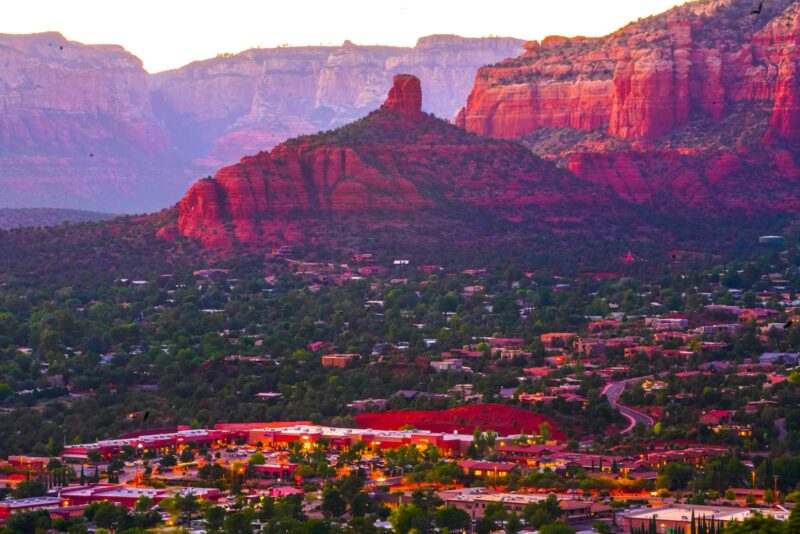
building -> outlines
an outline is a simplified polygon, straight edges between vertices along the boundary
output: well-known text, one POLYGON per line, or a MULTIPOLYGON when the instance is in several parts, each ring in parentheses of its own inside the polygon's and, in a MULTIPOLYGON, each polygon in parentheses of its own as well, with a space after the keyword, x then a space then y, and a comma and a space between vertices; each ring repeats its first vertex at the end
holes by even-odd
POLYGON ((652 346, 636 345, 638 346, 624 348, 624 354, 623 352, 625 358, 632 358, 636 357, 641 354, 643 354, 650 359, 653 359, 657 356, 661 354, 662 350, 660 346, 652 346))
POLYGON ((87 505, 93 502, 107 501, 115 503, 128 508, 133 508, 140 497, 147 497, 157 504, 163 499, 177 495, 193 495, 200 500, 208 500, 214 502, 219 499, 221 492, 216 488, 201 488, 191 487, 163 489, 133 487, 115 484, 91 484, 89 485, 65 488, 60 493, 60 500, 63 506, 76 506, 87 505))
POLYGON ((478 477, 491 477, 502 478, 507 477, 509 473, 517 468, 517 464, 506 462, 495 462, 472 460, 463 460, 458 462, 458 466, 463 470, 465 474, 478 477))
POLYGON ((488 504, 495 502, 501 503, 504 509, 509 512, 515 512, 520 516, 528 504, 542 502, 548 497, 544 494, 529 494, 507 493, 489 491, 485 488, 467 488, 460 490, 440 491, 439 496, 447 506, 452 506, 467 512, 472 520, 480 520, 483 516, 484 510, 488 504))
POLYGON ((797 365, 800 360, 800 353, 775 353, 771 352, 762 354, 759 358, 759 364, 776 364, 797 365))
POLYGON ((41 497, 37 497, 18 499, 12 499, 0 501, 0 521, 3 521, 13 514, 26 511, 41 510, 48 510, 61 507, 62 503, 62 499, 58 497, 50 497, 45 496, 41 497))
POLYGON ((741 333, 742 329, 742 325, 737 323, 732 323, 730 324, 719 324, 702 326, 697 328, 696 332, 702 335, 714 337, 719 336, 735 336, 741 333))
POLYGON ((346 406, 356 412, 373 411, 386 409, 388 403, 387 399, 377 398, 369 398, 365 399, 355 400, 346 406))
POLYGON ((444 456, 457 456, 463 454, 472 442, 472 435, 443 433, 420 430, 385 430, 344 428, 305 424, 273 428, 251 428, 247 439, 250 444, 260 443, 264 446, 274 448, 286 448, 293 443, 302 443, 304 449, 311 449, 322 437, 330 450, 346 450, 360 442, 364 442, 371 448, 392 449, 409 445, 425 448, 430 445, 438 448, 444 456))
MULTIPOLYGON (((443 491, 438 494, 446 505, 456 507, 468 513, 471 519, 478 520, 482 518, 487 505, 494 503, 500 503, 507 512, 521 515, 529 504, 542 502, 548 498, 547 494, 512 493, 491 491, 484 488, 466 488, 458 490, 443 491)), ((562 511, 561 521, 583 521, 591 518, 612 517, 612 511, 610 507, 590 501, 582 501, 565 498, 559 498, 559 505, 562 511)))
POLYGON ((452 358, 439 361, 434 361, 429 364, 437 372, 451 372, 453 371, 458 372, 463 370, 463 361, 459 358, 452 358))
POLYGON ((699 418, 698 423, 713 426, 727 424, 731 423, 734 412, 729 410, 710 410, 703 413, 699 418))
POLYGON ((572 343, 577 338, 577 334, 573 333, 559 332, 555 332, 551 333, 540 334, 540 341, 545 347, 566 346, 572 343))
POLYGON ((86 461, 89 452, 95 450, 99 452, 104 459, 108 459, 129 446, 140 452, 147 452, 152 450, 165 453, 173 451, 184 443, 191 441, 200 445, 222 444, 241 436, 241 434, 230 430, 216 429, 190 429, 184 427, 177 431, 133 436, 116 439, 103 440, 92 443, 69 445, 64 448, 61 456, 62 460, 68 463, 82 463, 86 461))
POLYGON ((753 510, 746 508, 710 506, 671 504, 656 508, 640 509, 633 510, 622 513, 619 522, 623 532, 630 533, 632 528, 646 528, 651 524, 651 520, 655 519, 658 534, 682 530, 690 533, 692 517, 709 521, 713 520, 722 525, 735 521, 742 521, 758 513, 774 517, 780 521, 788 520, 789 512, 784 510, 765 509, 753 510))
POLYGON ((353 354, 330 354, 322 356, 322 366, 327 367, 331 367, 344 368, 353 362, 357 355, 353 354))
POLYGON ((688 328, 688 319, 682 318, 672 318, 653 317, 645 319, 645 325, 655 330, 684 330, 688 328))

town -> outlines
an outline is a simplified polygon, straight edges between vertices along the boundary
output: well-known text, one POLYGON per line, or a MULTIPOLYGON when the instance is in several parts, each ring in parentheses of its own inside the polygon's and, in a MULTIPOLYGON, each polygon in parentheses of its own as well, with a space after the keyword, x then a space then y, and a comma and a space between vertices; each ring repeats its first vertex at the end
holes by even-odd
MULTIPOLYGON (((72 296, 61 301, 82 330, 107 321, 114 337, 92 346, 79 334, 64 332, 56 357, 23 330, 16 315, 6 312, 4 333, 15 342, 16 375, 7 373, 4 414, 18 414, 20 424, 38 414, 81 413, 100 402, 115 414, 106 439, 79 439, 99 432, 74 419, 74 430, 42 441, 33 429, 5 437, 0 519, 12 533, 37 523, 58 530, 180 528, 195 532, 358 532, 439 530, 481 532, 693 532, 700 528, 733 533, 739 524, 790 525, 800 482, 800 410, 797 401, 800 390, 800 278, 795 267, 766 248, 769 260, 651 284, 601 273, 580 278, 478 267, 451 272, 441 266, 415 266, 403 258, 382 263, 370 254, 356 254, 348 263, 300 261, 291 246, 269 251, 253 276, 240 267, 210 268, 145 280, 119 278, 109 296, 84 303, 72 296), (179 372, 185 377, 178 383, 159 381, 159 374, 179 372), (36 380, 18 378, 35 369, 36 380)), ((6 308, 13 307, 13 289, 6 288, 6 308)))

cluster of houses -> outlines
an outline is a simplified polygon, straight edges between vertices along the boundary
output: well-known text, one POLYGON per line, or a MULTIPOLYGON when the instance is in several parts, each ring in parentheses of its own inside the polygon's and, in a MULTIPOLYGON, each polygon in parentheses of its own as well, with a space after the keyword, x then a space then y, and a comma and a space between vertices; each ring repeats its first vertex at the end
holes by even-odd
MULTIPOLYGON (((298 445, 305 450, 322 448, 331 453, 339 453, 359 444, 367 445, 364 454, 371 456, 373 451, 403 447, 438 448, 444 460, 455 462, 465 475, 487 481, 482 487, 458 487, 440 490, 438 494, 445 504, 464 510, 474 520, 480 520, 489 503, 497 503, 510 512, 522 513, 526 506, 544 501, 554 490, 544 488, 537 492, 497 490, 514 471, 522 474, 546 469, 566 475, 572 468, 580 468, 594 477, 616 480, 643 481, 655 479, 657 470, 668 463, 679 462, 699 466, 725 451, 719 447, 693 447, 677 450, 668 447, 652 448, 640 455, 594 454, 572 450, 563 442, 534 440, 526 436, 501 436, 497 438, 491 461, 470 459, 465 456, 474 438, 469 434, 432 432, 423 430, 372 430, 317 425, 302 421, 219 424, 209 429, 178 428, 171 432, 145 433, 120 438, 67 446, 59 458, 65 463, 86 464, 93 450, 104 461, 127 449, 138 456, 151 451, 160 454, 172 453, 189 443, 210 448, 226 448, 235 443, 246 443, 251 451, 286 451, 298 445)), ((0 522, 21 511, 46 510, 54 517, 67 518, 82 514, 83 508, 92 502, 109 501, 132 509, 143 496, 156 505, 165 498, 193 494, 197 499, 218 502, 226 493, 215 488, 193 487, 171 487, 163 489, 136 485, 132 484, 95 483, 52 488, 46 496, 0 501, 0 522)), ((671 528, 689 527, 691 517, 712 517, 721 524, 747 518, 753 509, 727 506, 706 507, 674 503, 639 509, 616 509, 596 499, 579 498, 574 492, 556 492, 563 520, 572 523, 594 520, 604 520, 615 523, 624 533, 651 523, 653 518, 671 528)), ((269 494, 279 497, 302 491, 294 486, 296 464, 285 461, 268 461, 251 467, 261 476, 274 481, 269 494)), ((51 458, 12 456, 4 464, 26 475, 17 482, 45 471, 51 458)), ((787 509, 777 507, 760 511, 782 521, 788 517, 787 509)), ((410 491, 402 490, 390 501, 397 505, 411 499, 410 491)), ((709 422, 724 422, 729 414, 714 411, 708 413, 709 422)), ((402 487, 402 477, 384 481, 402 487)), ((744 500, 749 490, 741 489, 736 495, 744 500)))

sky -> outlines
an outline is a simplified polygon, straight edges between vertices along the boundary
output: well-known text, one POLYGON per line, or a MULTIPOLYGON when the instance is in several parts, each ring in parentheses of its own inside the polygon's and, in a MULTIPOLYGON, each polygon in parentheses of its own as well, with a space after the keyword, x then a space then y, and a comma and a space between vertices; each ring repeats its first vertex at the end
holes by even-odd
POLYGON ((251 48, 290 45, 337 45, 348 39, 357 44, 379 44, 412 46, 418 37, 439 33, 449 33, 472 37, 495 35, 532 39, 553 35, 602 36, 638 18, 659 13, 681 2, 673 0, 287 0, 1 0, 0 33, 29 33, 57 31, 69 39, 89 44, 119 44, 142 59, 146 70, 153 72, 176 68, 192 61, 213 57, 220 53, 234 53, 251 48))

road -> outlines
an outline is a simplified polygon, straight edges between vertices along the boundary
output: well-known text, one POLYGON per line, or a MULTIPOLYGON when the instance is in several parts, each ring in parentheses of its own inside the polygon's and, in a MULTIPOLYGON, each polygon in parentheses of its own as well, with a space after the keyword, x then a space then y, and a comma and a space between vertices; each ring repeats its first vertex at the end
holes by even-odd
POLYGON ((621 433, 625 434, 631 432, 638 422, 648 426, 654 426, 654 420, 649 416, 644 413, 620 404, 617 401, 625 388, 630 383, 637 383, 652 377, 652 374, 647 376, 637 377, 610 383, 603 389, 602 393, 606 395, 610 404, 620 412, 630 423, 621 433))

